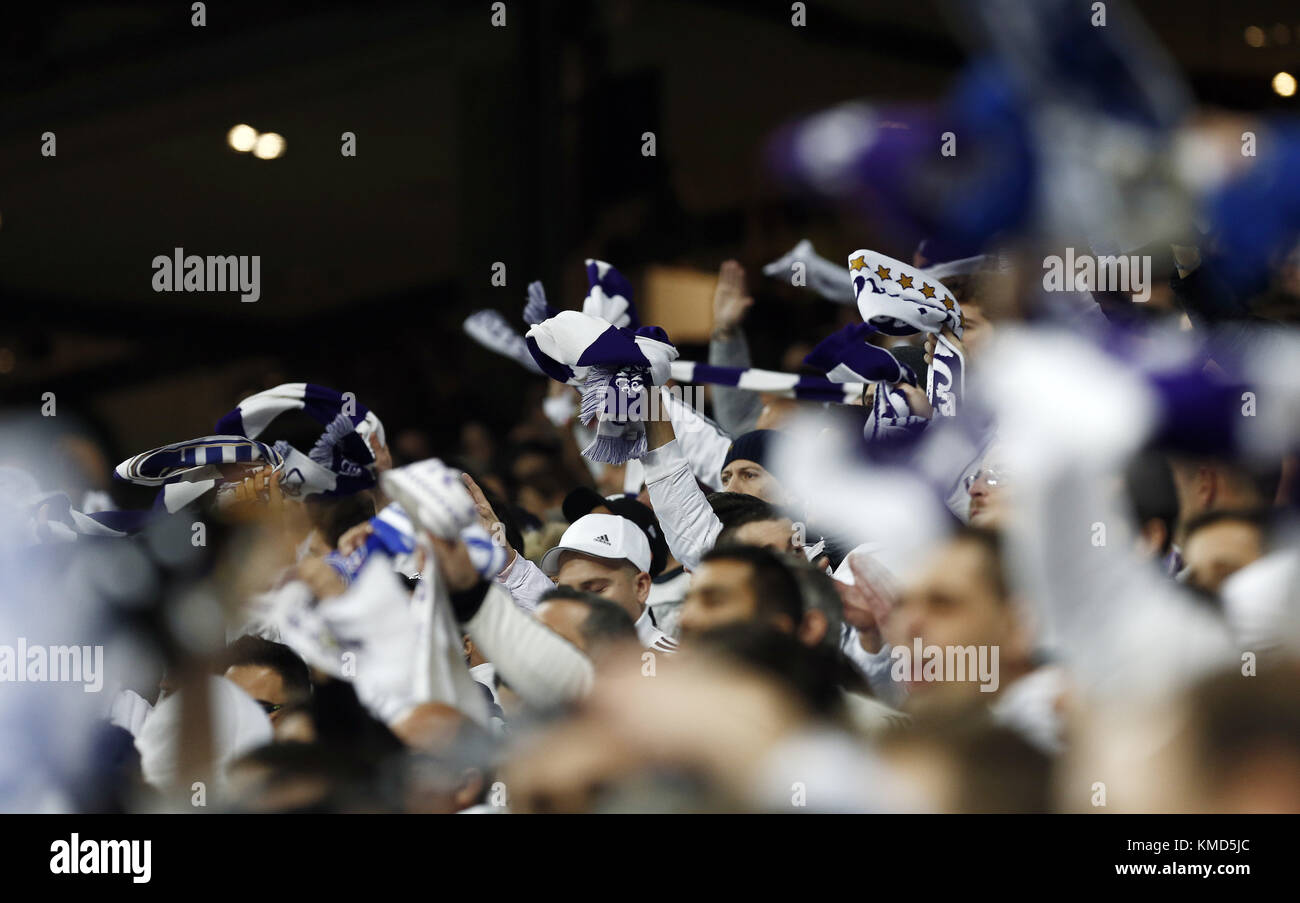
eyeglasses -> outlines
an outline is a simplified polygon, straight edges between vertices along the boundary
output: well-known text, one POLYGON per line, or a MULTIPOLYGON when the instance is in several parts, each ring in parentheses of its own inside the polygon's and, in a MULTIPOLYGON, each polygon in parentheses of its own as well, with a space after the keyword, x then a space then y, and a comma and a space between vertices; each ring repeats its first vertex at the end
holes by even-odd
POLYGON ((1002 469, 994 467, 982 467, 973 474, 966 477, 963 485, 968 492, 976 482, 983 478, 987 486, 993 489, 1006 484, 1006 474, 1002 469))

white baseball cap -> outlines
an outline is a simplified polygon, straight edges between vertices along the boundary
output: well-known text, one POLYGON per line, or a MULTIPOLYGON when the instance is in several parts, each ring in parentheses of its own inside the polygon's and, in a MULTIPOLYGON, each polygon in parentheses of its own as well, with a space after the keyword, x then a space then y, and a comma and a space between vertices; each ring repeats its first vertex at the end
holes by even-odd
POLYGON ((564 533, 558 545, 547 552, 542 558, 541 568, 549 577, 558 573, 560 556, 565 551, 572 551, 599 558, 613 560, 628 560, 641 572, 649 572, 652 556, 648 540, 642 529, 633 521, 617 515, 594 513, 585 515, 572 523, 564 533))

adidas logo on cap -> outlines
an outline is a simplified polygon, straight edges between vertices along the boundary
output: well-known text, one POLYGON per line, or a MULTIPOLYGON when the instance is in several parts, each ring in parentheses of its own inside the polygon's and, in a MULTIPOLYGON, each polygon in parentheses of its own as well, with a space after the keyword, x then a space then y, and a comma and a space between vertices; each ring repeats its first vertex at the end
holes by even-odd
POLYGON ((602 543, 608 546, 613 546, 607 534, 602 534, 596 537, 592 541, 602 543))

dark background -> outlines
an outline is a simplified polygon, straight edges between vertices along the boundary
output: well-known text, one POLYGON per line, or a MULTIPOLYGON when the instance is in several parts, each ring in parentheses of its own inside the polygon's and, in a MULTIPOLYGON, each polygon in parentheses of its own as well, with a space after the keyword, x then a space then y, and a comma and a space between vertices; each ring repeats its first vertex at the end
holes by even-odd
MULTIPOLYGON (((809 1, 807 28, 791 27, 789 2, 507 2, 507 27, 491 27, 491 3, 208 3, 206 27, 192 27, 189 3, 43 3, 6 6, 0 42, 0 397, 8 407, 35 407, 44 392, 56 392, 60 413, 79 412, 102 426, 116 460, 147 447, 203 434, 245 394, 285 381, 313 381, 355 392, 394 432, 415 427, 443 444, 469 419, 505 432, 540 382, 469 341, 459 326, 470 310, 493 306, 518 325, 527 282, 540 277, 556 307, 577 307, 586 291, 583 257, 609 259, 637 284, 648 263, 674 264, 711 272, 729 255, 744 262, 758 303, 751 318, 756 364, 774 366, 792 339, 817 337, 836 312, 758 274, 758 268, 807 235, 833 261, 861 245, 910 257, 851 211, 806 208, 779 195, 757 165, 763 138, 787 119, 851 99, 931 101, 938 98, 968 56, 940 3, 809 1), (155 294, 151 260, 179 246, 194 254, 261 255, 262 299, 243 305, 234 294, 155 294), (269 162, 230 150, 225 133, 241 121, 286 136, 287 154, 269 162), (357 157, 339 155, 343 131, 357 134, 357 157), (44 131, 57 134, 57 158, 39 154, 44 131), (657 157, 640 155, 644 131, 657 134, 657 157), (507 264, 507 287, 490 285, 495 260, 507 264)), ((1187 74, 1201 102, 1246 110, 1296 109, 1268 89, 1274 71, 1300 71, 1300 4, 1161 0, 1136 7, 1187 74), (1265 28, 1267 46, 1252 49, 1242 36, 1250 24, 1265 28)))

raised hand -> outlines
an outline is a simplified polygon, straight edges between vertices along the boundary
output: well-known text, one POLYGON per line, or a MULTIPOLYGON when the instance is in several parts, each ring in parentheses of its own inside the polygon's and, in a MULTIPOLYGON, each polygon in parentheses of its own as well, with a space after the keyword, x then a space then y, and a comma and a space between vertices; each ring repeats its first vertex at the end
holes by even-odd
POLYGON ((727 260, 721 265, 713 303, 713 333, 720 336, 732 333, 742 322, 748 310, 753 304, 753 298, 745 293, 745 271, 736 260, 727 260))

